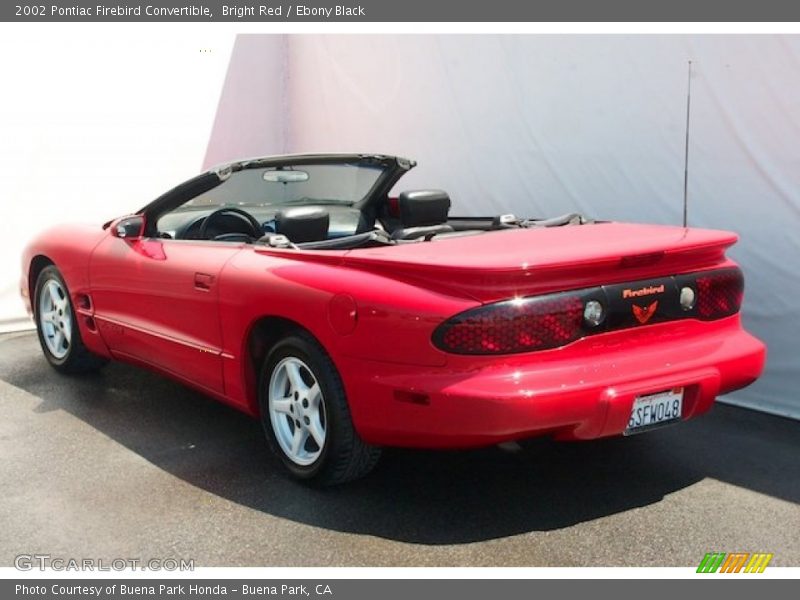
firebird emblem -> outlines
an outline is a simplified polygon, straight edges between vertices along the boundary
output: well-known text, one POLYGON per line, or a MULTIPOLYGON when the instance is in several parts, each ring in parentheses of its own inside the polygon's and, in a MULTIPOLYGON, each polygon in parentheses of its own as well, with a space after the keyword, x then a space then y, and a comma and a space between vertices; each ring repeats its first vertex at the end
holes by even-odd
POLYGON ((658 301, 655 301, 646 307, 641 307, 636 305, 632 305, 633 314, 637 320, 640 324, 645 324, 653 315, 656 311, 658 305, 658 301))

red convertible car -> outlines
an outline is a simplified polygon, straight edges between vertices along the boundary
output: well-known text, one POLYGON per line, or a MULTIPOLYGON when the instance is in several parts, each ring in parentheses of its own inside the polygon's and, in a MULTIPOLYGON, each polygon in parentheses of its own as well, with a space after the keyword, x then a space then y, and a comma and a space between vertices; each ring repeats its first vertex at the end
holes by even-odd
POLYGON ((591 221, 575 213, 550 219, 451 216, 449 195, 436 189, 389 193, 415 162, 380 154, 278 156, 235 162, 197 176, 161 196, 137 212, 99 227, 56 228, 39 236, 24 252, 21 290, 34 317, 45 359, 61 373, 77 373, 99 368, 109 359, 123 360, 162 372, 260 419, 273 452, 292 476, 325 484, 341 483, 364 475, 376 464, 382 446, 462 448, 496 444, 546 434, 565 441, 634 434, 690 418, 709 410, 716 396, 752 383, 762 372, 766 347, 741 327, 742 272, 724 253, 737 239, 733 233, 692 228, 591 221))

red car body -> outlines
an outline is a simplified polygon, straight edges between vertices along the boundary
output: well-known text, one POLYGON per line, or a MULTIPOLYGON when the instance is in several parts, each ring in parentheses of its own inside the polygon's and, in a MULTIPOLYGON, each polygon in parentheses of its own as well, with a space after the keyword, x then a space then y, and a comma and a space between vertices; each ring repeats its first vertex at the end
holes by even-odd
POLYGON ((426 242, 340 250, 269 247, 240 242, 118 237, 113 229, 61 227, 47 231, 30 244, 23 257, 22 296, 32 298, 38 271, 48 264, 56 264, 68 286, 83 344, 94 354, 155 369, 251 415, 258 415, 257 372, 264 341, 256 334, 294 324, 309 332, 327 352, 342 378, 356 432, 366 443, 383 446, 459 448, 492 444, 543 434, 565 439, 588 439, 625 433, 635 398, 675 388, 684 390, 682 420, 708 411, 716 396, 750 384, 762 373, 766 347, 742 328, 738 306, 721 318, 649 319, 647 312, 665 293, 649 283, 690 274, 737 272, 725 252, 737 239, 734 233, 703 229, 607 222, 564 227, 516 228, 426 242), (632 311, 626 324, 590 335, 576 335, 556 347, 496 354, 447 352, 436 340, 437 329, 458 314, 505 301, 600 287, 624 291, 622 311, 632 311))

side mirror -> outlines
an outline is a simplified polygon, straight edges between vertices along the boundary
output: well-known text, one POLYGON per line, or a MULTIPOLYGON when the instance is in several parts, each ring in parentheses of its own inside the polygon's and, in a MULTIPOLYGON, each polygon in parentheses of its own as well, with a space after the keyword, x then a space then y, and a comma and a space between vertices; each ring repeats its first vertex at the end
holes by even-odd
POLYGON ((143 215, 134 215, 121 218, 111 223, 110 228, 112 236, 128 240, 135 240, 143 238, 145 221, 143 215))

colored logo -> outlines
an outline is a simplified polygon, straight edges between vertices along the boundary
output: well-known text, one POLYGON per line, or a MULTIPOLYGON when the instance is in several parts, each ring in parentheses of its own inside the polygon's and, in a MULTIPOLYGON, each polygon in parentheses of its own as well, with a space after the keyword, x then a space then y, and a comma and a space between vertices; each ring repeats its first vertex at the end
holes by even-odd
POLYGON ((627 289, 623 290, 622 294, 622 298, 625 299, 635 297, 640 297, 654 294, 659 293, 663 293, 665 290, 665 286, 662 284, 657 286, 648 286, 638 289, 627 289))
POLYGON ((641 307, 636 305, 632 305, 633 314, 637 320, 640 324, 645 324, 655 313, 658 305, 658 301, 655 301, 646 307, 641 307))
POLYGON ((702 560, 697 569, 696 573, 737 573, 741 572, 748 573, 763 573, 773 557, 773 553, 707 553, 702 560))

